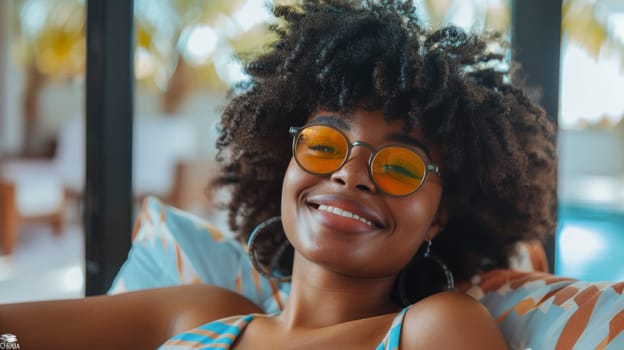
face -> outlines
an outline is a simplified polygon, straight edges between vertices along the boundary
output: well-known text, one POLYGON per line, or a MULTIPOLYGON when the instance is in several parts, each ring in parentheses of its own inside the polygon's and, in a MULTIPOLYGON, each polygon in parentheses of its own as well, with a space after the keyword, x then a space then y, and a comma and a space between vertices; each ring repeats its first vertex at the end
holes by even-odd
MULTIPOLYGON (((340 169, 325 175, 315 175, 303 170, 293 158, 288 167, 283 184, 282 201, 282 219, 286 235, 296 251, 296 258, 347 275, 377 278, 392 276, 399 272, 414 255, 424 240, 432 239, 443 226, 443 212, 438 210, 442 191, 441 180, 438 174, 431 171, 418 191, 402 197, 391 196, 379 190, 371 178, 369 171, 369 158, 372 151, 368 147, 354 146, 348 159, 340 169)), ((421 133, 416 129, 405 135, 403 121, 385 122, 382 111, 367 111, 358 109, 346 117, 330 112, 319 112, 308 118, 308 123, 320 123, 337 127, 346 135, 350 143, 357 141, 365 142, 375 148, 393 144, 400 144, 413 149, 424 158, 425 162, 440 164, 440 158, 435 149, 430 149, 431 159, 427 158, 423 145, 421 133)))

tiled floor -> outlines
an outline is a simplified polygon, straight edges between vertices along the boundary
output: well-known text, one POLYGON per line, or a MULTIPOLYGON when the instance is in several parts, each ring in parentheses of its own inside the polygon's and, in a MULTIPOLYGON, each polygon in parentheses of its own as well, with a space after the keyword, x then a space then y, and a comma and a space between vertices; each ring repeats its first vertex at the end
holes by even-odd
POLYGON ((55 236, 51 228, 45 225, 30 225, 22 228, 15 251, 11 256, 0 255, 0 303, 55 299, 77 298, 84 295, 84 237, 80 226, 74 225, 67 227, 60 236, 55 236))

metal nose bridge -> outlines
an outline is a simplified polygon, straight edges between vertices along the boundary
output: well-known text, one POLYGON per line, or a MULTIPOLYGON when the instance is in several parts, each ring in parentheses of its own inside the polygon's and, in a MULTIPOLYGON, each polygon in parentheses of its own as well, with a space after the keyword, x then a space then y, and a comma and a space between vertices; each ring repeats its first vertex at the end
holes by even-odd
POLYGON ((372 154, 375 153, 376 149, 375 147, 368 143, 361 141, 355 141, 350 144, 351 148, 353 148, 357 146, 362 146, 368 148, 371 152, 372 154))
POLYGON ((361 141, 353 141, 353 142, 349 144, 349 150, 347 156, 344 161, 343 166, 348 162, 351 157, 351 154, 354 147, 361 146, 367 148, 370 152, 370 154, 368 158, 369 166, 372 159, 374 155, 377 150, 374 146, 368 143, 361 141))
POLYGON ((337 171, 342 168, 351 160, 352 152, 355 147, 360 146, 367 148, 370 152, 367 162, 368 164, 368 179, 372 182, 373 188, 377 189, 379 188, 376 182, 371 173, 371 169, 370 169, 372 161, 374 155, 377 150, 374 146, 368 143, 361 141, 355 141, 346 144, 350 145, 349 146, 348 151, 342 163, 339 168, 334 171, 337 171))

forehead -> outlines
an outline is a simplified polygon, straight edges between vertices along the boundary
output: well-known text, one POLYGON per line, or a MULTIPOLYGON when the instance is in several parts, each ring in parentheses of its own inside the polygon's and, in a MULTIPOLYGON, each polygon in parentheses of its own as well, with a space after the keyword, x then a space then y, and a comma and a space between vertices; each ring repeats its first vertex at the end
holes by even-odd
POLYGON ((383 110, 366 110, 362 108, 358 108, 348 112, 321 110, 314 113, 308 118, 307 123, 314 122, 322 122, 348 131, 353 128, 361 127, 366 128, 374 126, 382 127, 380 131, 385 131, 392 130, 393 132, 422 137, 423 135, 419 128, 406 128, 406 121, 402 118, 398 117, 390 120, 385 120, 383 110))

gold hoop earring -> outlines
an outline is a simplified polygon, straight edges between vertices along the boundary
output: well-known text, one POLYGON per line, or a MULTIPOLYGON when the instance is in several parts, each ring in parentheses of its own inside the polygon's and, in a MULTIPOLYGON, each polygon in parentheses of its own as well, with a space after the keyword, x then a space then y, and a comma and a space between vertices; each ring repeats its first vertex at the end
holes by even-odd
MULTIPOLYGON (((428 260, 434 262, 443 272, 445 280, 445 284, 441 289, 436 292, 453 290, 455 286, 452 272, 444 262, 436 256, 431 254, 431 250, 432 240, 427 240, 426 245, 425 252, 421 255, 416 256, 415 260, 428 260)), ((411 301, 408 296, 406 278, 406 266, 400 273, 398 279, 398 292, 401 303, 405 306, 411 305, 415 301, 411 301)))
MULTIPOLYGON (((256 226, 250 235, 247 243, 248 247, 248 255, 254 268, 263 276, 270 280, 278 282, 285 282, 290 281, 291 277, 292 276, 284 275, 266 266, 261 265, 257 259, 255 253, 256 239, 260 233, 268 227, 276 223, 281 223, 281 216, 275 216, 262 222, 256 226)), ((290 243, 286 240, 278 249, 276 256, 277 258, 285 252, 289 244, 290 243)), ((276 258, 272 260, 276 262, 276 258)))

